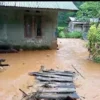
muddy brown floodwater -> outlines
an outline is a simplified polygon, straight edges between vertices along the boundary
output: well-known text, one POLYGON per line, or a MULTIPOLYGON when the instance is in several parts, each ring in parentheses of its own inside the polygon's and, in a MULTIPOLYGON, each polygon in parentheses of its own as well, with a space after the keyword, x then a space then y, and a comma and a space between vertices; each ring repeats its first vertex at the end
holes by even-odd
POLYGON ((2 72, 0 72, 0 100, 20 100, 21 96, 22 96, 20 90, 19 92, 19 88, 20 88, 28 93, 29 92, 27 86, 31 85, 34 83, 34 79, 33 77, 28 75, 28 72, 37 71, 39 70, 41 65, 43 65, 47 68, 52 68, 60 70, 68 70, 75 71, 72 67, 71 65, 73 64, 77 69, 77 70, 81 72, 81 73, 85 78, 84 80, 82 77, 78 77, 78 80, 76 81, 77 93, 81 96, 85 97, 85 100, 100 100, 100 65, 88 60, 88 54, 89 54, 85 46, 85 44, 86 42, 80 39, 58 39, 59 50, 53 50, 35 51, 22 51, 18 53, 0 54, 0 58, 2 58, 6 59, 6 63, 10 64, 10 66, 5 68, 7 69, 6 70, 2 72))

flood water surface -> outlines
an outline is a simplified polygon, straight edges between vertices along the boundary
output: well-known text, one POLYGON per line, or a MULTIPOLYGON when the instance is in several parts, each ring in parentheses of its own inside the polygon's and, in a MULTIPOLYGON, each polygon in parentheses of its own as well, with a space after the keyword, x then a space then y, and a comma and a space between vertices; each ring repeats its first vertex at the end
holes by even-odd
POLYGON ((7 69, 2 72, 0 72, 0 100, 20 100, 21 94, 20 90, 19 92, 19 88, 20 88, 28 93, 29 92, 27 86, 32 85, 34 82, 34 77, 28 75, 28 72, 37 71, 39 71, 41 65, 44 65, 47 69, 54 68, 52 69, 63 70, 68 70, 75 71, 72 66, 73 65, 85 78, 84 80, 80 75, 78 78, 76 82, 77 92, 79 95, 85 97, 85 100, 100 100, 100 64, 97 64, 87 59, 89 54, 85 46, 86 44, 86 42, 82 40, 78 39, 58 39, 58 42, 59 50, 53 50, 35 51, 22 51, 18 53, 0 54, 0 57, 7 60, 6 61, 5 63, 7 63, 11 66, 4 68, 7 69))

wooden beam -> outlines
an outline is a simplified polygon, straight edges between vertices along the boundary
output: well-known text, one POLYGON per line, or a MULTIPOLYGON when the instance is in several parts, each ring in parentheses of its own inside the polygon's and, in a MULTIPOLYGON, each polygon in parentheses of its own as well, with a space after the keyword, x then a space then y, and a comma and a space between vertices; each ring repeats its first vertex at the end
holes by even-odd
POLYGON ((66 92, 70 93, 71 92, 75 92, 77 90, 74 88, 44 88, 40 87, 38 91, 41 93, 61 93, 59 92, 63 93, 67 93, 66 92))
POLYGON ((61 83, 57 84, 56 82, 54 83, 47 83, 49 82, 45 83, 40 83, 42 82, 38 83, 37 84, 38 88, 39 86, 44 87, 46 85, 50 86, 48 87, 53 87, 58 88, 56 87, 63 88, 75 88, 75 85, 73 83, 65 84, 61 83))
POLYGON ((68 73, 73 74, 73 72, 69 71, 61 71, 55 70, 57 71, 53 70, 43 70, 43 72, 54 72, 58 73, 56 72, 60 73, 58 72, 63 73, 68 73))
POLYGON ((64 93, 66 94, 60 93, 61 94, 53 93, 41 93, 36 97, 39 99, 64 99, 68 97, 69 97, 73 99, 79 99, 80 97, 75 93, 77 92, 72 92, 74 93, 64 93))
POLYGON ((63 78, 72 77, 74 76, 65 76, 57 75, 49 73, 48 74, 42 73, 29 73, 30 76, 40 76, 45 77, 58 78, 63 78))
POLYGON ((47 78, 39 76, 35 78, 42 81, 53 81, 64 82, 68 82, 73 81, 73 78, 72 77, 62 78, 47 78))
POLYGON ((68 73, 56 72, 32 72, 28 73, 30 76, 37 75, 41 74, 39 75, 54 75, 65 76, 69 76, 74 77, 74 74, 72 73, 68 73))

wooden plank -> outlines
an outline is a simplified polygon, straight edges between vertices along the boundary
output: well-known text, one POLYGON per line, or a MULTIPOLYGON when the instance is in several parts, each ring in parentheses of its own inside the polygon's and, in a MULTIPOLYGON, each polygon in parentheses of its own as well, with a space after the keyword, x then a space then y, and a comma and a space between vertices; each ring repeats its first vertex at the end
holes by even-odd
POLYGON ((53 74, 53 73, 57 75, 68 76, 72 76, 76 73, 75 72, 67 71, 57 71, 52 70, 48 71, 44 71, 42 72, 49 73, 53 74))
POLYGON ((54 83, 56 84, 50 83, 44 83, 46 84, 39 82, 41 83, 35 84, 39 87, 40 85, 41 87, 46 85, 47 86, 51 87, 55 87, 58 88, 56 87, 67 88, 75 88, 75 85, 70 83, 71 84, 58 84, 54 83))
POLYGON ((44 81, 46 82, 42 81, 40 83, 40 81, 36 84, 50 84, 63 85, 69 85, 67 86, 71 85, 75 85, 74 84, 73 82, 54 82, 50 81, 52 82, 48 82, 44 81))
POLYGON ((74 92, 72 93, 64 93, 66 94, 60 93, 61 94, 55 93, 41 93, 36 97, 39 99, 64 99, 68 97, 70 97, 74 99, 79 99, 80 97, 76 94, 78 93, 74 92))
POLYGON ((51 72, 51 74, 53 74, 63 76, 72 76, 70 77, 75 76, 73 74, 69 73, 64 73, 56 72, 58 73, 54 72, 51 72))
POLYGON ((75 88, 44 88, 40 87, 38 91, 44 93, 42 92, 47 93, 55 93, 53 92, 58 93, 62 92, 61 93, 71 92, 75 92, 76 91, 75 88))
POLYGON ((42 81, 54 81, 63 82, 67 82, 65 81, 69 82, 74 80, 73 79, 72 77, 62 78, 47 78, 39 76, 35 78, 42 81))
POLYGON ((49 74, 41 73, 32 73, 31 75, 31 73, 28 75, 35 76, 40 76, 45 77, 58 78, 63 78, 72 77, 70 76, 61 76, 53 74, 49 74))
POLYGON ((73 74, 73 72, 69 71, 64 71, 52 70, 43 70, 43 72, 47 72, 51 73, 49 72, 53 73, 51 72, 62 73, 68 73, 73 74))
POLYGON ((31 73, 27 73, 32 76, 35 75, 40 75, 38 74, 43 75, 55 75, 64 76, 68 76, 73 77, 75 75, 70 73, 66 73, 54 72, 49 72, 51 73, 47 72, 29 72, 31 73))

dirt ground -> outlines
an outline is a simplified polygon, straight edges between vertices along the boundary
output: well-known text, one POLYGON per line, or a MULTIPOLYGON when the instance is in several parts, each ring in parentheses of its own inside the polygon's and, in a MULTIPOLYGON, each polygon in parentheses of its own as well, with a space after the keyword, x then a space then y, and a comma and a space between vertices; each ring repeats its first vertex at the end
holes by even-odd
POLYGON ((22 51, 18 53, 0 54, 0 58, 2 58, 6 59, 6 62, 4 63, 8 63, 10 66, 5 68, 6 70, 2 72, 0 72, 0 100, 20 100, 21 96, 22 96, 20 90, 19 92, 19 88, 20 88, 28 93, 31 91, 27 86, 31 85, 34 83, 34 79, 33 77, 28 75, 28 72, 37 71, 39 70, 41 65, 44 65, 47 69, 52 68, 60 70, 68 70, 75 71, 72 67, 71 65, 74 65, 77 69, 85 78, 85 79, 79 76, 76 82, 76 90, 79 96, 82 96, 86 98, 82 100, 100 100, 100 65, 88 60, 88 56, 89 54, 85 46, 85 41, 84 41, 80 39, 58 39, 59 50, 53 50, 35 51, 22 51))

